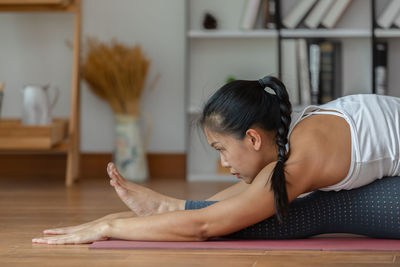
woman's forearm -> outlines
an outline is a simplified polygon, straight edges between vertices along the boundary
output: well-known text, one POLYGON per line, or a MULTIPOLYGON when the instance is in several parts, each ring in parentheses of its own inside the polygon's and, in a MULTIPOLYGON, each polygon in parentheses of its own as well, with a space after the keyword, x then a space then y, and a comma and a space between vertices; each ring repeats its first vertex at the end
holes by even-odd
POLYGON ((208 201, 220 201, 231 197, 239 194, 248 188, 249 185, 242 181, 241 181, 227 188, 222 191, 217 193, 211 197, 205 200, 208 201))
POLYGON ((203 234, 204 223, 201 219, 197 211, 177 211, 168 213, 149 216, 129 218, 121 218, 112 220, 107 222, 107 227, 105 227, 105 237, 130 240, 155 241, 203 241, 206 239, 203 234))
POLYGON ((138 216, 132 211, 127 211, 125 212, 113 213, 105 216, 99 219, 100 220, 111 219, 125 218, 134 217, 138 216))

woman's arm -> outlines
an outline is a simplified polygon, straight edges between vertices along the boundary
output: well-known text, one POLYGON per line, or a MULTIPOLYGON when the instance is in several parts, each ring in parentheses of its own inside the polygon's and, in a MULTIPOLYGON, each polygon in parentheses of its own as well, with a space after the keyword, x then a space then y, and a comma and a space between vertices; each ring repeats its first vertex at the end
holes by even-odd
POLYGON ((243 181, 241 181, 227 188, 222 191, 217 193, 211 197, 205 200, 208 201, 220 201, 234 196, 239 194, 245 190, 249 187, 249 184, 248 184, 243 181))
MULTIPOLYGON (((198 210, 175 211, 163 214, 141 217, 118 219, 100 223, 92 227, 70 235, 35 239, 33 242, 55 244, 78 243, 83 243, 110 238, 117 238, 131 240, 166 241, 199 241, 214 237, 227 235, 266 219, 274 214, 274 210, 273 193, 270 189, 269 179, 275 163, 271 163, 261 171, 245 191, 235 196, 218 202, 205 208, 198 210)), ((307 186, 302 183, 303 179, 293 179, 292 175, 299 174, 294 171, 288 171, 287 179, 291 181, 287 184, 287 191, 290 202, 306 190, 307 186)))

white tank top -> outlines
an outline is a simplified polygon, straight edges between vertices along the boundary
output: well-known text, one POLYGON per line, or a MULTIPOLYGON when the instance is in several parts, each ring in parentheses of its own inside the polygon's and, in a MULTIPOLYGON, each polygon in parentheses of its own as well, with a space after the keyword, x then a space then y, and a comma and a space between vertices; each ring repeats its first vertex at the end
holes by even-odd
MULTIPOLYGON (((300 121, 313 114, 328 114, 343 117, 349 125, 351 130, 351 164, 347 176, 337 184, 318 189, 325 191, 329 191, 333 190, 338 191, 344 189, 348 190, 360 187, 386 176, 396 176, 400 175, 400 164, 399 160, 400 150, 400 98, 395 97, 370 94, 361 94, 357 95, 351 95, 342 97, 335 100, 319 106, 312 105, 307 107, 301 112, 292 112, 292 121, 289 129, 288 140, 293 129, 300 121), (320 111, 320 109, 327 109, 339 112, 320 111)), ((288 144, 286 149, 289 150, 288 144)))

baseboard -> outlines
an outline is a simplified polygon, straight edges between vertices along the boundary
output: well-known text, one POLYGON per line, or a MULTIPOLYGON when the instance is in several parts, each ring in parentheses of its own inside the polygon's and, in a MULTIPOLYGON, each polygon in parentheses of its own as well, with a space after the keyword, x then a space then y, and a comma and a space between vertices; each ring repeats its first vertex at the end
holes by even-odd
MULTIPOLYGON (((64 177, 66 166, 66 154, 21 154, 0 154, 0 177, 9 177, 7 178, 27 176, 32 177, 64 177)), ((153 153, 147 155, 150 177, 153 178, 164 178, 185 179, 186 171, 186 154, 157 154, 153 153)), ((106 169, 107 163, 113 160, 111 153, 96 154, 88 153, 83 153, 81 156, 81 177, 100 178, 107 176, 106 169)))

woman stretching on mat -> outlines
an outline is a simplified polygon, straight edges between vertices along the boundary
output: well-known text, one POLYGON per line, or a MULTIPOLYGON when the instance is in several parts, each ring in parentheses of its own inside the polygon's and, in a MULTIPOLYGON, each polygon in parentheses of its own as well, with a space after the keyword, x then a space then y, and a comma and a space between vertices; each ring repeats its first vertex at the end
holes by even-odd
POLYGON ((111 183, 120 197, 133 212, 116 213, 82 225, 48 230, 43 233, 53 235, 34 239, 32 242, 54 244, 85 243, 112 238, 131 240, 178 241, 202 241, 215 237, 230 237, 242 239, 274 239, 303 238, 324 233, 350 233, 382 238, 400 238, 400 177, 392 177, 400 175, 400 98, 372 95, 356 95, 346 96, 320 106, 309 106, 299 113, 293 113, 285 86, 276 78, 269 76, 257 81, 232 81, 219 89, 206 104, 200 121, 210 145, 220 153, 221 163, 242 181, 218 193, 206 201, 188 201, 171 198, 125 180, 111 163, 107 168, 111 183), (304 197, 299 195, 314 191, 304 197))

